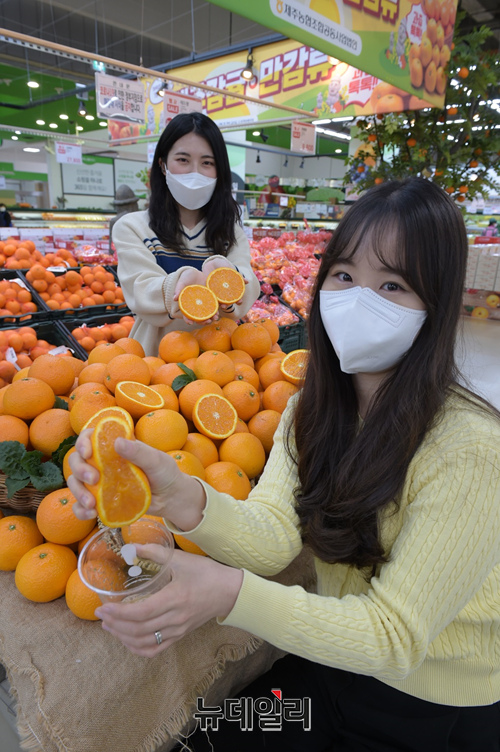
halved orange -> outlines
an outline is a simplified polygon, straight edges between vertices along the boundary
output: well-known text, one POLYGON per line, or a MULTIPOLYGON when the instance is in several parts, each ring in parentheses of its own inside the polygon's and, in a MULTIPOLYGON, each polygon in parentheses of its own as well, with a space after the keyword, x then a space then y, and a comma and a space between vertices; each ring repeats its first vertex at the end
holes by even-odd
POLYGON ((115 399, 118 406, 125 409, 132 417, 135 420, 152 411, 160 409, 164 407, 164 398, 156 391, 148 386, 131 381, 122 381, 117 384, 115 391, 115 399))
POLYGON ((206 281, 206 285, 216 296, 219 302, 225 305, 236 303, 242 299, 245 291, 245 283, 244 279, 240 273, 234 269, 227 267, 219 267, 210 273, 206 281))
POLYGON ((127 410, 117 406, 112 406, 100 410, 87 421, 82 430, 88 428, 94 428, 101 419, 105 417, 120 416, 128 423, 131 433, 133 433, 134 425, 131 415, 127 410))
POLYGON ((234 407, 225 397, 215 394, 210 393, 201 396, 197 401, 193 409, 192 419, 198 431, 212 439, 223 439, 233 434, 237 425, 238 415, 234 407))
POLYGON ((295 385, 300 386, 303 382, 305 375, 309 353, 308 349, 297 349, 287 354, 281 362, 280 369, 284 379, 295 385))
POLYGON ((181 292, 178 300, 179 308, 186 317, 194 321, 201 322, 212 318, 217 312, 219 307, 219 303, 216 296, 209 288, 202 285, 188 285, 181 292))
POLYGON ((141 469, 118 454, 114 447, 117 437, 132 439, 133 435, 129 422, 121 416, 108 416, 101 419, 97 424, 91 438, 93 453, 88 463, 95 466, 100 472, 99 483, 88 487, 95 497, 97 513, 103 524, 109 527, 118 528, 130 525, 146 512, 151 502, 151 491, 147 477, 141 469))

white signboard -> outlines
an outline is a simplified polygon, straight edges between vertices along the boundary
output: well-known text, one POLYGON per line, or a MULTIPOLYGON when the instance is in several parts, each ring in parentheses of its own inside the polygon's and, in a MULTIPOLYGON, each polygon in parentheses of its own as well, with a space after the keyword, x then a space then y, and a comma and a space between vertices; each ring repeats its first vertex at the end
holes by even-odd
POLYGON ((97 116, 106 119, 115 119, 144 124, 145 120, 145 96, 144 87, 141 82, 122 78, 117 78, 101 73, 95 73, 96 104, 97 116))
POLYGON ((315 154, 316 142, 316 129, 313 124, 294 121, 291 126, 291 151, 300 152, 311 154, 315 154))
POLYGON ((202 113, 202 100, 198 98, 182 94, 166 91, 164 93, 164 102, 165 124, 169 122, 172 118, 181 113, 198 112, 202 113))
POLYGON ((141 178, 146 176, 147 172, 147 165, 142 162, 130 160, 122 160, 118 159, 114 161, 115 171, 115 192, 119 186, 124 184, 129 186, 138 197, 146 197, 146 186, 141 178))
POLYGON ((6 180, 5 176, 0 176, 0 189, 5 189, 6 187, 6 180))
POLYGON ((147 157, 148 165, 150 165, 153 163, 155 151, 156 151, 157 142, 148 142, 147 147, 147 157))
POLYGON ((114 171, 112 163, 96 163, 79 165, 65 164, 61 164, 63 184, 63 190, 65 194, 93 195, 98 196, 114 196, 114 171))
POLYGON ((55 142, 56 159, 58 163, 73 164, 82 164, 82 147, 78 145, 65 143, 55 142))

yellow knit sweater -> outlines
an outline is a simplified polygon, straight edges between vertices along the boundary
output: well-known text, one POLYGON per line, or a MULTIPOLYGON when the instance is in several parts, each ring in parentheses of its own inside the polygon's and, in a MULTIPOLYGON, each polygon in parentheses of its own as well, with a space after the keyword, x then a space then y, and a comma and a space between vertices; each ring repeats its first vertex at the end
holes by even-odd
POLYGON ((386 514, 382 526, 382 540, 391 558, 368 584, 357 569, 344 565, 329 565, 316 559, 317 594, 308 593, 298 586, 287 587, 262 578, 280 572, 299 552, 302 546, 292 492, 297 483, 296 469, 287 456, 283 440, 283 428, 292 411, 288 408, 275 437, 275 444, 261 480, 246 501, 238 501, 204 484, 208 498, 203 521, 187 536, 220 561, 244 569, 244 581, 235 605, 223 623, 248 630, 280 648, 319 663, 373 677, 408 694, 437 703, 459 706, 487 705, 500 700, 500 424, 498 420, 456 395, 449 398, 440 421, 429 433, 410 464, 397 514, 386 514))

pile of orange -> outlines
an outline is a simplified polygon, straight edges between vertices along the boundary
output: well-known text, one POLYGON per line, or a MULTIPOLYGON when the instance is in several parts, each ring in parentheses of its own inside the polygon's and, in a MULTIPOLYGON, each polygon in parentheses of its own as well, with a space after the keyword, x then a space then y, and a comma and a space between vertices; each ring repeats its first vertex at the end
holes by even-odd
POLYGON ((113 273, 107 270, 102 266, 82 266, 79 271, 72 269, 61 274, 55 273, 47 269, 44 264, 38 263, 31 267, 25 277, 51 310, 67 310, 98 305, 112 305, 124 303, 123 294, 119 285, 117 285, 113 273))
POLYGON ((28 289, 18 282, 14 280, 2 279, 0 282, 0 318, 4 317, 17 316, 24 314, 28 315, 38 310, 36 304, 33 302, 31 293, 28 289))
POLYGON ((41 264, 45 267, 54 266, 60 266, 64 268, 68 266, 76 267, 79 263, 71 252, 62 248, 56 249, 54 253, 43 254, 37 250, 34 242, 30 240, 19 240, 15 238, 9 238, 4 241, 0 241, 0 268, 11 269, 26 269, 30 268, 36 264, 41 264))
POLYGON ((82 347, 88 352, 92 351, 97 344, 101 342, 116 342, 121 339, 128 338, 134 323, 134 317, 127 315, 120 317, 118 322, 91 327, 84 324, 71 330, 72 335, 77 339, 82 347))

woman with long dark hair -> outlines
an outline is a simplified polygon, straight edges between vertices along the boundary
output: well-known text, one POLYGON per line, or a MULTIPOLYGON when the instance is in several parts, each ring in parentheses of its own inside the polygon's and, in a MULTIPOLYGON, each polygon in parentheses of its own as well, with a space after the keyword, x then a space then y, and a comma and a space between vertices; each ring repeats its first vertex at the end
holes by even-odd
POLYGON ((118 257, 118 274, 127 304, 136 315, 136 322, 130 336, 140 341, 148 355, 157 355, 159 341, 168 331, 198 328, 201 322, 191 322, 183 316, 177 302, 181 289, 190 284, 204 284, 209 273, 221 265, 238 269, 245 279, 246 287, 242 300, 233 306, 221 306, 221 313, 237 320, 245 315, 257 298, 260 290, 258 281, 251 269, 249 244, 240 222, 239 208, 231 193, 231 174, 226 147, 220 130, 211 119, 200 113, 186 113, 174 117, 163 131, 156 148, 150 175, 151 195, 148 211, 128 213, 115 223, 112 234, 118 257))
MULTIPOLYGON (((187 742, 193 750, 300 752, 500 752, 500 416, 495 408, 460 384, 454 358, 467 254, 467 239, 461 214, 446 193, 429 181, 414 178, 382 184, 363 195, 340 223, 324 253, 309 319, 310 356, 303 388, 286 409, 263 475, 246 501, 237 501, 200 481, 183 476, 169 459, 137 442, 116 441, 116 450, 145 469, 156 497, 151 508, 214 558, 174 553, 172 584, 138 604, 105 604, 98 611, 105 627, 136 654, 153 656, 211 617, 254 634, 290 653, 232 701, 232 720, 218 718, 218 730, 195 733, 187 742), (317 593, 264 579, 284 569, 306 543, 315 555, 317 593), (237 721, 250 698, 255 702, 244 732, 237 721)), ((95 501, 81 481, 95 482, 98 473, 85 462, 92 452, 85 431, 78 440, 69 483, 78 500, 75 510, 81 519, 95 516, 95 501)))

